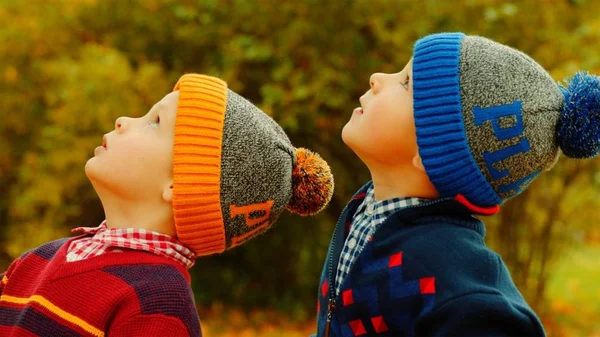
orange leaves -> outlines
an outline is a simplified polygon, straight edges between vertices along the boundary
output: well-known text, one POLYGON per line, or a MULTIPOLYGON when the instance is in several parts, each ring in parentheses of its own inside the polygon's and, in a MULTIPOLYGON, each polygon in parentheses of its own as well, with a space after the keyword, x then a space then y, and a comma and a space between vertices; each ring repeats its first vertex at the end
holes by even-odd
POLYGON ((239 309, 230 308, 225 310, 220 308, 200 314, 200 319, 202 328, 203 336, 210 337, 304 337, 316 332, 316 322, 312 320, 304 322, 297 322, 290 318, 282 314, 267 310, 254 310, 250 312, 245 312, 239 309))

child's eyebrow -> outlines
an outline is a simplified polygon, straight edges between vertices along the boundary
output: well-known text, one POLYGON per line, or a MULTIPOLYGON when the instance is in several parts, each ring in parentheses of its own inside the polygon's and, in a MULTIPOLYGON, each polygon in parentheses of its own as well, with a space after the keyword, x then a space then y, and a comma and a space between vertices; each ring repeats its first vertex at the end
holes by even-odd
POLYGON ((154 105, 153 105, 149 111, 148 110, 148 114, 154 114, 156 113, 157 115, 164 110, 163 106, 158 103, 154 105))
POLYGON ((160 112, 164 110, 164 105, 159 102, 154 105, 153 106, 150 111, 157 110, 159 111, 157 112, 160 112))
POLYGON ((171 122, 172 118, 172 113, 169 113, 169 112, 165 105, 157 105, 156 108, 158 111, 157 110, 157 115, 160 117, 161 121, 166 122, 171 122))

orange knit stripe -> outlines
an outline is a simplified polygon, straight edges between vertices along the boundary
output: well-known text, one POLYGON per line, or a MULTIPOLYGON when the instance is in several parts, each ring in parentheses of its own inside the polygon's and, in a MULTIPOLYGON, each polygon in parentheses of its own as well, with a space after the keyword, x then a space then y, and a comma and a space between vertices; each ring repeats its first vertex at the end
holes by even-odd
POLYGON ((270 223, 267 221, 256 227, 246 233, 232 238, 232 243, 230 248, 236 247, 237 246, 247 241, 248 238, 255 235, 260 231, 270 226, 270 223))
POLYGON ((31 303, 36 303, 47 309, 55 315, 66 321, 78 326, 94 336, 101 337, 105 336, 104 332, 79 317, 68 312, 60 308, 41 295, 34 295, 28 298, 24 298, 5 295, 0 296, 0 302, 5 302, 23 305, 28 305, 31 303))
POLYGON ((222 140, 227 97, 227 84, 219 79, 203 75, 188 74, 181 77, 174 90, 180 90, 175 128, 173 167, 174 184, 173 189, 173 208, 178 238, 198 255, 206 255, 225 251, 225 235, 223 218, 220 201, 220 180, 222 140))

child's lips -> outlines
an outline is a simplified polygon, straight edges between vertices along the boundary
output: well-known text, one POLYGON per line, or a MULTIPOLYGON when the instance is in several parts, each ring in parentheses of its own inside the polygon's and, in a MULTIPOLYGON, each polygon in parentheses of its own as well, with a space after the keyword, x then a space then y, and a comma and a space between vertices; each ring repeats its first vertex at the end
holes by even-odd
POLYGON ((108 136, 104 135, 102 141, 102 145, 95 148, 97 149, 94 150, 94 154, 97 155, 107 150, 107 137, 108 136))
POLYGON ((358 107, 354 109, 353 113, 357 113, 362 115, 364 112, 362 107, 358 107))

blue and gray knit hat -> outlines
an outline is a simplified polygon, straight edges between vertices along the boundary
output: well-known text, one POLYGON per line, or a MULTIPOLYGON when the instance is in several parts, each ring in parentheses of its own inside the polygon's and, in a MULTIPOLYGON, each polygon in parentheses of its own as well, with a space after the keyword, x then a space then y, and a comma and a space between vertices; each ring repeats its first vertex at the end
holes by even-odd
POLYGON ((485 38, 457 33, 442 33, 426 36, 415 43, 413 58, 413 80, 414 114, 419 152, 429 178, 442 197, 460 197, 479 207, 495 206, 523 191, 540 172, 548 170, 557 162, 560 148, 567 156, 574 158, 592 158, 600 152, 600 77, 581 72, 576 74, 566 87, 556 83, 542 67, 524 53, 485 38))

